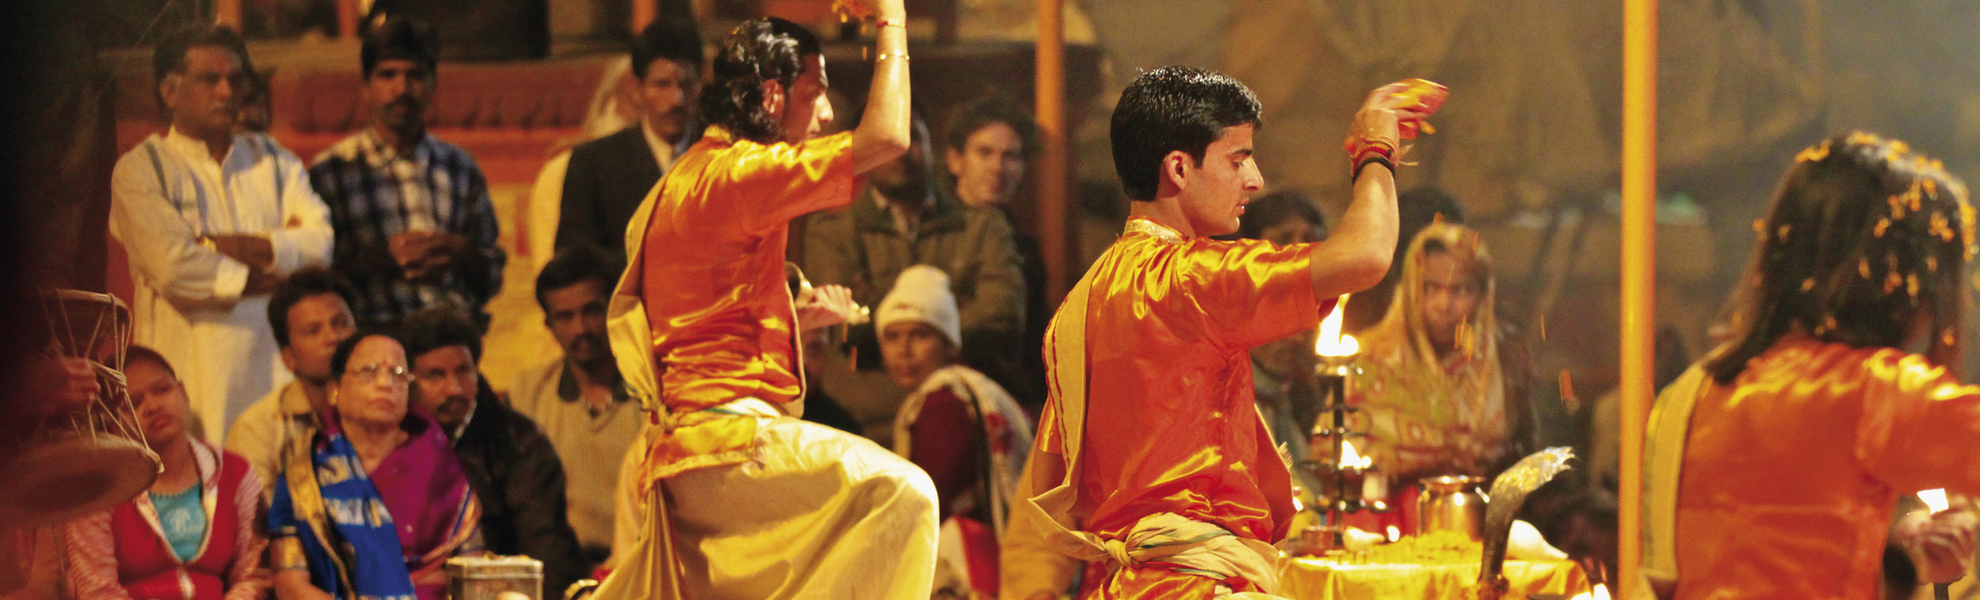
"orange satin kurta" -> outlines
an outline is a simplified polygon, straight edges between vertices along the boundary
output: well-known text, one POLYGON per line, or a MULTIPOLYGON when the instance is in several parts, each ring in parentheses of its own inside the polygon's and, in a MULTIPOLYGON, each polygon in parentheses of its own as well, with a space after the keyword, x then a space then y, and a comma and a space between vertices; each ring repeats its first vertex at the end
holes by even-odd
POLYGON ((1751 362, 1731 386, 1705 385, 1693 413, 1683 454, 1676 515, 1677 598, 1874 598, 1880 583, 1880 560, 1897 495, 1941 487, 1968 494, 1980 492, 1980 387, 1959 385, 1954 377, 1920 357, 1891 349, 1855 348, 1790 334, 1751 362))
MULTIPOLYGON (((785 407, 801 399, 804 387, 795 337, 795 316, 784 270, 789 220, 812 211, 844 205, 851 200, 855 180, 848 132, 797 144, 763 144, 738 139, 719 127, 710 127, 702 139, 683 153, 645 201, 655 203, 637 259, 642 285, 640 292, 651 328, 655 363, 660 367, 661 399, 677 418, 747 397, 764 400, 796 416, 802 409, 785 407)), ((755 418, 691 419, 651 445, 647 467, 650 477, 665 477, 686 469, 744 462, 755 437, 755 418)))
MULTIPOLYGON (((1325 307, 1313 297, 1309 267, 1310 244, 1281 247, 1259 240, 1183 239, 1176 231, 1144 219, 1133 219, 1124 234, 1093 266, 1085 336, 1089 391, 1079 493, 1075 508, 1086 530, 1118 541, 1144 516, 1165 512, 1220 526, 1240 536, 1270 542, 1285 537, 1293 513, 1290 473, 1255 406, 1249 349, 1316 324, 1325 307)), ((1047 452, 1061 452, 1063 441, 1049 421, 1039 427, 1047 452)), ((1147 590, 1152 574, 1143 573, 1107 585, 1147 590)), ((1057 421, 1058 403, 1052 402, 1043 419, 1057 421)), ((1185 576, 1198 582, 1176 581, 1181 586, 1200 585, 1201 577, 1185 576)), ((1048 362, 1048 369, 1067 368, 1048 362)))

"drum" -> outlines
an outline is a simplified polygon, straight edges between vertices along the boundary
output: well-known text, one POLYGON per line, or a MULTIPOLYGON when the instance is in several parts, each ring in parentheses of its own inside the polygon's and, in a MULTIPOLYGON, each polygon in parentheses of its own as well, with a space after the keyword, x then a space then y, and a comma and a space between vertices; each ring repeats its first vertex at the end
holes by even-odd
POLYGON ((114 296, 74 290, 44 292, 40 306, 51 331, 51 351, 63 357, 87 359, 97 373, 100 395, 81 407, 39 417, 16 448, 0 449, 0 482, 0 522, 23 526, 51 526, 128 501, 153 483, 162 467, 156 455, 149 449, 128 395, 122 371, 125 351, 131 343, 131 321, 127 307, 114 296))

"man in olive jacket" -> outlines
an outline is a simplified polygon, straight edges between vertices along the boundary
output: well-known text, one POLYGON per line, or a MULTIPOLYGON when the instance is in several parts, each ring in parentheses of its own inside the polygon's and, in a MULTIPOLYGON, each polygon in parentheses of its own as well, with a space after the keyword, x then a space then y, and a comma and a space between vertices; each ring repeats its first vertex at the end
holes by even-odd
MULTIPOLYGON (((920 264, 935 266, 949 275, 959 305, 965 361, 1001 381, 998 365, 1015 354, 1023 331, 1025 285, 1012 227, 1000 212, 970 210, 958 200, 939 193, 934 179, 927 128, 920 115, 915 116, 910 150, 897 161, 868 173, 869 188, 844 209, 811 214, 804 235, 803 269, 811 283, 847 285, 860 305, 875 309, 903 269, 920 264)), ((879 368, 878 343, 869 325, 853 333, 861 368, 879 368)))

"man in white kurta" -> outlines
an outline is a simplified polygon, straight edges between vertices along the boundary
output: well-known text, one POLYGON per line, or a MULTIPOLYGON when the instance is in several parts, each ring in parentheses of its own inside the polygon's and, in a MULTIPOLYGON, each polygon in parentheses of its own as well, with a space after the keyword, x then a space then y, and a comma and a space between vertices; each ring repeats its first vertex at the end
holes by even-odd
POLYGON ((235 415, 291 376, 282 364, 266 315, 268 294, 281 279, 302 266, 328 266, 333 235, 324 204, 311 189, 302 161, 264 134, 234 134, 244 79, 245 48, 230 30, 215 27, 162 43, 156 51, 174 67, 159 73, 157 88, 173 124, 166 135, 153 135, 120 158, 113 173, 110 231, 126 248, 135 289, 132 305, 136 343, 156 349, 177 367, 208 440, 218 443, 235 415))

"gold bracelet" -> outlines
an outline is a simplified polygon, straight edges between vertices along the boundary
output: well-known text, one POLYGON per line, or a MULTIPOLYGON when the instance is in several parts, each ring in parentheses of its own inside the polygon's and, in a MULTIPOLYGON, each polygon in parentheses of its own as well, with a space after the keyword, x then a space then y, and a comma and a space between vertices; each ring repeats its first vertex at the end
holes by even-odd
POLYGON ((883 61, 891 57, 900 59, 903 61, 909 61, 910 57, 907 53, 903 52, 901 53, 893 53, 895 54, 882 53, 878 55, 875 62, 883 61))

